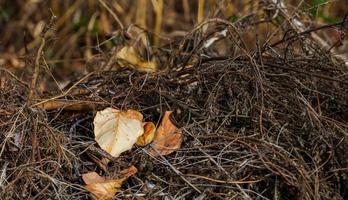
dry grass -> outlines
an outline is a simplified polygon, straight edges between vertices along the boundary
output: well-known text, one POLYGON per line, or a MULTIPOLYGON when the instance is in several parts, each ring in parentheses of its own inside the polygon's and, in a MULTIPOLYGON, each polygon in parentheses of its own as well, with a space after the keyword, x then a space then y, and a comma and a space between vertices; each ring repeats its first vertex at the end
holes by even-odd
POLYGON ((129 5, 128 1, 101 1, 74 1, 74 3, 51 1, 10 4, 0 1, 2 8, 18 10, 20 14, 4 24, 5 30, 0 32, 2 39, 0 44, 5 50, 1 55, 3 66, 0 71, 0 199, 86 199, 90 196, 83 186, 81 174, 91 170, 109 176, 116 176, 121 169, 133 165, 138 168, 138 173, 129 179, 115 198, 120 199, 337 199, 347 199, 348 145, 348 71, 346 65, 334 53, 345 50, 338 46, 337 41, 344 42, 347 21, 322 26, 307 18, 308 14, 302 12, 303 4, 297 7, 287 5, 287 9, 269 3, 259 4, 255 1, 241 4, 222 1, 218 4, 208 0, 202 5, 210 5, 211 9, 198 9, 198 1, 164 1, 162 6, 152 7, 161 1, 137 1, 138 5, 146 6, 146 20, 142 21, 140 16, 144 16, 144 9, 129 5), (158 122, 165 110, 173 110, 173 121, 184 131, 183 147, 171 155, 155 158, 147 154, 151 147, 137 147, 115 159, 101 150, 94 141, 92 122, 95 111, 110 106, 122 109, 132 108, 141 111, 147 120, 158 122), (146 73, 118 66, 113 54, 125 44, 137 45, 140 54, 149 59, 155 58, 160 66, 158 73, 146 73), (141 48, 134 37, 140 30, 127 26, 136 20, 146 33, 140 37, 152 44, 141 48), (42 31, 51 18, 51 11, 45 8, 51 8, 57 19, 43 38, 42 31), (312 29, 304 30, 294 24, 293 18, 316 26, 312 29), (329 47, 317 41, 317 37, 324 39, 329 32, 338 40, 328 42, 329 47), (34 66, 38 66, 36 89, 30 84, 34 66), (242 10, 239 17, 236 21, 232 19, 237 10, 242 10), (107 166, 101 160, 106 158, 111 161, 107 166), (195 19, 204 21, 196 25, 195 19))

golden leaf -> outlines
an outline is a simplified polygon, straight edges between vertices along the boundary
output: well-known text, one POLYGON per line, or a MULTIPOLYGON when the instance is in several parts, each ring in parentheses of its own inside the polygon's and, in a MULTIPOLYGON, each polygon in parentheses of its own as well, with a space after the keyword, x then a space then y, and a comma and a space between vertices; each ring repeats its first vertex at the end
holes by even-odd
MULTIPOLYGON (((141 71, 154 72, 155 72, 157 67, 155 62, 153 61, 145 61, 142 59, 140 57, 132 46, 125 46, 116 54, 116 58, 119 59, 126 61, 132 65, 137 69, 141 71)), ((124 67, 128 65, 120 63, 121 65, 121 67, 124 67)))
POLYGON ((103 110, 98 112, 97 113, 94 119, 94 129, 95 139, 101 148, 107 152, 112 156, 117 157, 123 152, 131 149, 136 142, 139 136, 143 135, 144 131, 142 124, 143 117, 141 113, 137 111, 133 110, 128 110, 125 112, 115 109, 111 108, 107 108, 103 110))
POLYGON ((155 135, 156 129, 155 124, 152 122, 146 122, 144 123, 143 124, 144 130, 144 134, 139 137, 136 144, 140 146, 145 146, 153 141, 155 135))

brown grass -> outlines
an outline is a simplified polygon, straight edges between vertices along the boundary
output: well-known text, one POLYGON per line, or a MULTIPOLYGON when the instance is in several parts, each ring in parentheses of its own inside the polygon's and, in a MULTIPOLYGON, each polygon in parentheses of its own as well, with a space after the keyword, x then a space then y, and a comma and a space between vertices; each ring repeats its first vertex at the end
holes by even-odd
POLYGON ((346 20, 329 25, 316 23, 303 9, 306 4, 287 4, 286 10, 270 3, 260 4, 255 1, 241 3, 204 1, 203 15, 196 1, 163 1, 163 8, 154 8, 149 0, 131 4, 127 1, 76 1, 71 4, 67 1, 17 2, 10 4, 6 1, 0 1, 1 12, 0 25, 4 27, 1 31, 0 78, 0 199, 90 199, 80 176, 85 172, 94 171, 104 176, 116 177, 121 170, 132 165, 138 169, 138 173, 128 179, 114 199, 346 199, 348 195, 347 179, 348 165, 348 125, 348 71, 344 62, 337 57, 346 51, 340 44, 345 42, 346 20), (98 147, 94 140, 92 121, 96 111, 109 106, 121 109, 135 109, 141 112, 147 121, 159 122, 164 111, 173 111, 173 121, 184 133, 182 148, 168 156, 153 157, 149 154, 152 146, 136 147, 117 158, 113 158, 98 147), (160 70, 155 73, 138 72, 132 67, 119 67, 114 55, 125 44, 134 46, 144 59, 156 59, 160 70), (294 25, 293 18, 312 25, 311 29, 302 30, 294 25), (137 21, 146 33, 140 36, 139 30, 129 25, 137 21), (58 17, 52 26, 47 26, 53 14, 58 17), (315 37, 323 38, 330 46, 323 46, 315 37), (146 5, 146 14, 140 9, 134 5, 146 5), (138 39, 150 41, 144 47, 138 39), (33 74, 38 78, 33 85, 31 78, 33 74), (204 15, 205 20, 193 27, 200 19, 204 15), (205 6, 215 5, 211 10, 205 6), (329 32, 333 39, 327 40, 329 32), (10 16, 6 21, 6 12, 10 16), (27 100, 30 95, 31 105, 27 100), (105 159, 111 160, 107 165, 105 159))

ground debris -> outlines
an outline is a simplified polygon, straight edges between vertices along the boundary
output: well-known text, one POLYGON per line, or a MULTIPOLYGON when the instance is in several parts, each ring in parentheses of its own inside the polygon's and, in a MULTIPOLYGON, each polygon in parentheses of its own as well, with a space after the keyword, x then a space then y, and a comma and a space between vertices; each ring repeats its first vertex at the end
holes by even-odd
POLYGON ((151 73, 123 67, 115 71, 100 71, 91 73, 70 85, 64 92, 59 90, 41 94, 32 107, 27 104, 28 87, 5 71, 1 71, 0 98, 0 198, 49 199, 58 195, 63 199, 86 199, 89 193, 83 188, 81 175, 89 171, 112 177, 131 164, 138 168, 137 173, 126 181, 117 197, 144 196, 148 199, 175 198, 189 199, 198 198, 217 199, 241 198, 262 199, 344 199, 348 197, 347 175, 348 171, 348 68, 307 38, 300 35, 273 47, 267 43, 261 45, 255 39, 256 50, 249 50, 239 34, 246 30, 223 20, 207 20, 206 35, 198 27, 179 40, 172 42, 170 52, 159 49, 158 56, 167 65, 151 73), (132 152, 125 152, 117 158, 107 157, 94 141, 92 122, 97 109, 111 107, 121 110, 133 109, 143 113, 144 120, 159 123, 166 111, 173 111, 170 121, 180 129, 180 148, 168 155, 151 156, 152 145, 143 147, 135 146, 132 152), (206 45, 205 41, 224 30, 223 43, 206 45), (222 52, 215 49, 234 43, 233 47, 222 52), (88 92, 73 93, 81 89, 88 92))

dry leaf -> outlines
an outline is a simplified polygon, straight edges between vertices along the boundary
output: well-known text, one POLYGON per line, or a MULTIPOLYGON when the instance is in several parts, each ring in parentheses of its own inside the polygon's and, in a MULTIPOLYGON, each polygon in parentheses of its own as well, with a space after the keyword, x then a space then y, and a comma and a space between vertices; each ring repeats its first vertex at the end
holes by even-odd
POLYGON ((163 155, 167 155, 171 153, 177 149, 180 148, 182 140, 182 133, 180 129, 179 129, 171 122, 170 117, 171 111, 166 111, 163 116, 162 121, 158 129, 157 129, 153 143, 153 149, 150 153, 155 156, 159 154, 163 155))
POLYGON ((39 104, 36 106, 45 110, 51 110, 60 109, 76 111, 90 110, 94 110, 96 107, 96 105, 92 103, 88 102, 86 102, 80 101, 82 102, 77 101, 56 99, 57 100, 50 100, 41 104, 39 104))
POLYGON ((121 186, 123 182, 126 178, 121 178, 123 179, 104 181, 106 182, 90 184, 85 186, 87 190, 93 194, 99 200, 108 200, 113 198, 121 186))
POLYGON ((128 177, 132 176, 137 173, 137 169, 136 167, 132 165, 133 166, 131 166, 128 168, 121 171, 120 173, 122 177, 128 177))
POLYGON ((105 178, 104 178, 100 176, 95 172, 88 172, 90 173, 86 173, 82 175, 82 178, 84 182, 88 185, 89 184, 96 183, 100 183, 105 181, 105 178))
POLYGON ((107 180, 104 178, 100 176, 95 172, 90 172, 85 174, 84 175, 83 173, 82 178, 86 184, 86 189, 94 195, 96 199, 101 200, 108 200, 113 198, 119 189, 126 178, 124 177, 120 179, 111 180, 107 180))
POLYGON ((122 171, 121 172, 121 178, 119 179, 107 179, 98 175, 96 172, 92 172, 86 173, 82 175, 82 178, 86 185, 86 189, 90 192, 99 200, 107 200, 112 199, 115 195, 116 193, 122 185, 123 182, 129 177, 133 175, 137 172, 137 168, 133 166, 132 166, 122 171))
MULTIPOLYGON (((143 61, 132 46, 125 46, 116 54, 116 58, 119 59, 125 60, 126 61, 137 68, 138 70, 143 71, 151 72, 155 72, 157 67, 155 62, 153 61, 143 61)), ((122 67, 128 66, 125 64, 120 63, 122 67)))
POLYGON ((107 152, 112 156, 117 157, 123 152, 131 149, 136 142, 139 136, 143 135, 144 131, 142 124, 143 117, 141 113, 137 111, 133 110, 128 110, 125 112, 115 109, 111 108, 107 108, 103 110, 98 112, 97 113, 94 119, 94 129, 95 139, 101 148, 107 152))
POLYGON ((138 65, 137 64, 142 61, 141 60, 138 56, 133 47, 129 46, 125 46, 116 54, 116 58, 125 60, 126 61, 134 65, 138 65))
POLYGON ((136 144, 140 146, 145 146, 153 141, 155 135, 156 129, 155 124, 152 122, 145 122, 147 123, 143 123, 144 133, 143 135, 139 137, 136 144))

